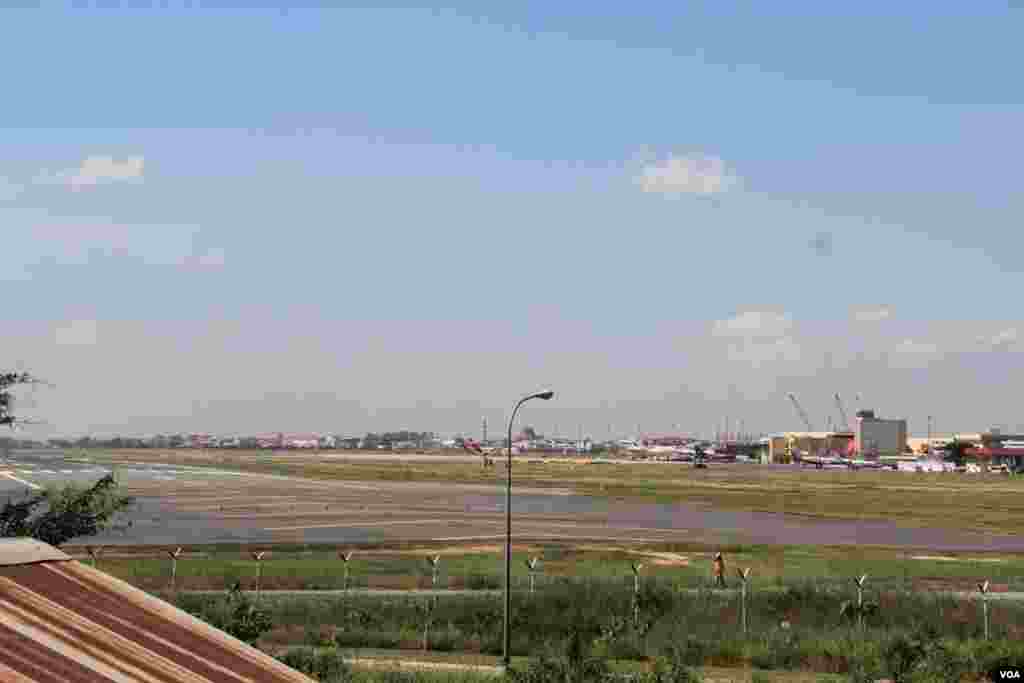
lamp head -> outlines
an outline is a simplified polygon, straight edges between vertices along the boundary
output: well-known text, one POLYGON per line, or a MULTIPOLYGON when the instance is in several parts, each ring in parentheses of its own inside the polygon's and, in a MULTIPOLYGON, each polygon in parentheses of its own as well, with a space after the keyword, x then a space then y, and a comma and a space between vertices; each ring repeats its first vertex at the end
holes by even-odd
POLYGON ((534 394, 529 398, 539 398, 545 400, 550 400, 554 395, 553 391, 548 390, 534 394))

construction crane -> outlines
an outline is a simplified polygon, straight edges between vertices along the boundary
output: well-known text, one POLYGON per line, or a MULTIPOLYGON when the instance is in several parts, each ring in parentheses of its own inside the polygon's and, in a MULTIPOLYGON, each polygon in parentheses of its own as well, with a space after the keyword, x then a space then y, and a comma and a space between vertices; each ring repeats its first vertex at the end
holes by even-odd
POLYGON ((845 409, 841 397, 839 393, 835 393, 834 397, 843 425, 846 431, 851 431, 851 426, 845 409))
POLYGON ((800 404, 794 393, 788 393, 787 396, 793 404, 798 413, 805 425, 808 431, 813 432, 814 430, 809 417, 800 404))

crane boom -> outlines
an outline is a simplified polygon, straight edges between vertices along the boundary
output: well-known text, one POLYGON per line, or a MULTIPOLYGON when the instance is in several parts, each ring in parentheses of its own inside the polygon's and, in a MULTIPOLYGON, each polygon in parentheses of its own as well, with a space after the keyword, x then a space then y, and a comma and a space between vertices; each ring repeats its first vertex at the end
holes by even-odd
POLYGON ((805 425, 808 431, 814 432, 814 430, 809 417, 798 401, 794 393, 788 393, 787 396, 793 404, 798 413, 805 425))
POLYGON ((844 427, 847 431, 851 431, 851 426, 845 409, 840 395, 839 393, 836 393, 834 397, 844 427))

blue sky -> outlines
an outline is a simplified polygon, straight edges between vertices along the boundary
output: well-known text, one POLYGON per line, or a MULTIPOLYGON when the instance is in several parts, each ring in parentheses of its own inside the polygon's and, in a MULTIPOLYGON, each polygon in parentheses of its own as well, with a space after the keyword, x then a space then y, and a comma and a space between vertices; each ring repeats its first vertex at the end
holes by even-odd
POLYGON ((100 11, 47 3, 41 9, 3 10, 0 58, 19 67, 6 76, 0 147, 0 279, 7 295, 3 361, 31 366, 60 385, 37 401, 53 432, 211 430, 475 429, 484 414, 497 425, 516 394, 551 384, 561 399, 543 407, 542 428, 584 423, 594 432, 683 427, 706 433, 727 415, 765 432, 799 426, 783 395, 798 390, 822 422, 832 392, 862 393, 882 412, 910 418, 912 432, 931 414, 952 429, 1024 426, 1014 388, 1024 376, 1024 326, 1017 305, 1024 278, 1019 161, 1024 151, 1024 90, 1018 84, 1024 9, 997 3, 860 3, 841 12, 812 3, 468 3, 446 7, 257 9, 220 2, 155 10, 135 2, 100 11), (101 384, 103 400, 83 402, 101 384))

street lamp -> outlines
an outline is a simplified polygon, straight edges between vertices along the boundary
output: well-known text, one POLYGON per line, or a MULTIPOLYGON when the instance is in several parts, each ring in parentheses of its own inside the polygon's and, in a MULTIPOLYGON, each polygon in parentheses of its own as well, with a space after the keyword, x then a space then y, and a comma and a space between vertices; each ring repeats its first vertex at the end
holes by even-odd
POLYGON ((517 413, 522 404, 533 399, 549 400, 554 396, 554 391, 544 391, 527 396, 519 400, 514 409, 508 424, 507 459, 506 486, 506 537, 505 560, 504 613, 503 646, 503 655, 502 659, 504 668, 507 672, 510 665, 510 623, 511 601, 510 585, 511 565, 511 486, 512 464, 512 427, 517 413))

